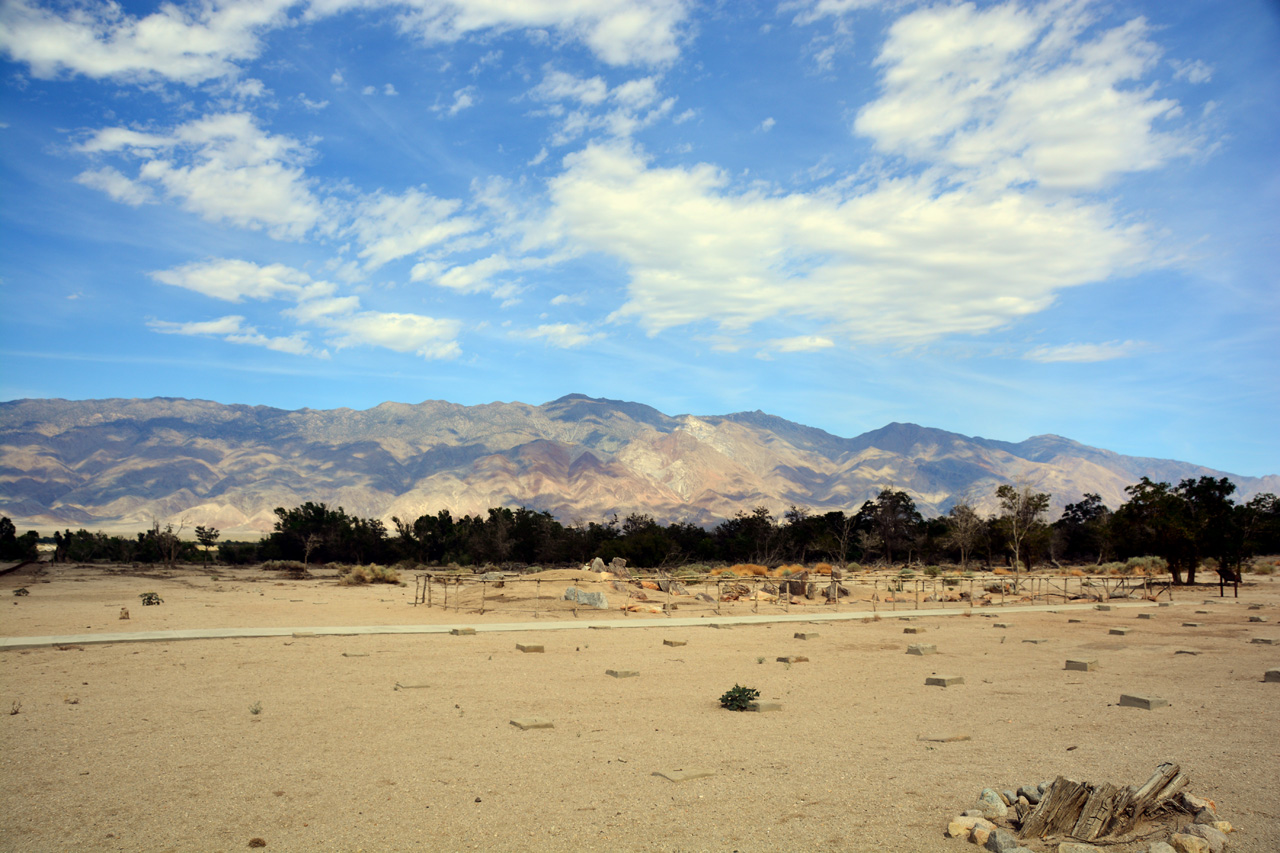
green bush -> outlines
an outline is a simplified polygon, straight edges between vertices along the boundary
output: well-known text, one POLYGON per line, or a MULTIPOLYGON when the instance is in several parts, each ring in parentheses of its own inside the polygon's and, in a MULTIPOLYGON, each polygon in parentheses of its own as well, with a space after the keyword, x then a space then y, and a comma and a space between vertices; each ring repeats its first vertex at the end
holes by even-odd
POLYGON ((158 605, 162 604, 164 602, 156 592, 146 592, 139 595, 143 606, 158 605))
POLYGON ((24 588, 18 588, 13 591, 13 596, 24 597, 30 594, 28 588, 22 587, 24 588))
POLYGON ((757 699, 760 694, 758 690, 734 684, 736 685, 720 697, 720 703, 725 709, 736 711, 746 711, 751 703, 757 699))
POLYGON ((400 582, 399 575, 395 568, 377 565, 359 565, 342 567, 338 583, 345 586, 378 583, 396 584, 400 582))
POLYGON ((923 571, 926 576, 930 578, 936 578, 941 575, 942 571, 940 567, 935 565, 925 566, 923 571))

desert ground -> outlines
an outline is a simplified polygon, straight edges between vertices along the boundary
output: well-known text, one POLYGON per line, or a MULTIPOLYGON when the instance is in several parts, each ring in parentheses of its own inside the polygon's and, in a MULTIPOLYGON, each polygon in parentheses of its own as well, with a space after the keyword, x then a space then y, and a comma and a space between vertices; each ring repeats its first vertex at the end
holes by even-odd
POLYGON ((786 615, 779 605, 748 602, 654 614, 583 610, 554 599, 576 575, 548 575, 536 603, 514 589, 491 590, 482 615, 476 598, 452 599, 450 608, 413 606, 414 585, 339 587, 332 576, 290 581, 252 569, 117 570, 103 567, 43 566, 0 576, 0 638, 73 637, 72 641, 0 649, 0 811, 0 851, 223 851, 262 845, 269 851, 965 851, 974 847, 943 835, 949 819, 972 805, 982 787, 1013 788, 1057 777, 1138 785, 1163 761, 1177 761, 1191 777, 1190 791, 1213 801, 1232 825, 1231 851, 1272 853, 1280 848, 1280 683, 1264 683, 1264 672, 1280 666, 1280 646, 1252 643, 1253 638, 1280 638, 1280 582, 1251 575, 1236 598, 1219 598, 1217 585, 1177 589, 1171 608, 1146 601, 1113 601, 1109 612, 1081 603, 1032 612, 1010 597, 1003 608, 958 606, 911 616, 912 603, 864 602, 865 586, 838 607, 850 620, 823 621, 832 605, 794 605, 789 620, 735 625, 727 616, 786 615), (279 636, 120 642, 109 634, 204 628, 279 629, 279 636), (719 696, 737 684, 755 688, 780 711, 736 713, 720 708, 719 696), (475 627, 478 633, 325 634, 333 626, 475 627), (1163 697, 1170 706, 1150 711, 1118 706, 1121 693, 1163 697), (963 675, 960 686, 925 686, 931 675, 963 675), (1094 672, 1065 670, 1067 658, 1098 660, 1094 672), (554 727, 520 730, 512 719, 549 719, 554 727), (678 771, 713 774, 678 782, 656 774, 678 771), (907 655, 916 642, 937 644, 937 655, 907 655), (139 606, 144 592, 157 592, 163 605, 139 606), (635 670, 636 677, 610 678, 606 670, 635 670), (543 653, 521 652, 516 644, 541 644, 543 653))

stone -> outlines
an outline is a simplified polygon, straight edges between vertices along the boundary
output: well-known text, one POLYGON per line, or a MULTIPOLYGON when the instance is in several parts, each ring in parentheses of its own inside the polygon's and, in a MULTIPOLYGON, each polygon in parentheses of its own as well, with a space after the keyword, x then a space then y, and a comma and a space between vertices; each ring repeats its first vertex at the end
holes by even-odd
POLYGON ((982 810, 984 818, 988 820, 1006 817, 1008 813, 1008 808, 999 795, 994 789, 986 788, 980 794, 976 806, 982 810))
POLYGON ((1032 644, 1044 644, 1049 642, 1049 639, 1040 638, 1035 639, 1025 639, 1021 642, 1032 644))
POLYGON ((1229 821, 1216 820, 1205 824, 1227 835, 1235 830, 1229 821))
POLYGON ((450 630, 450 634, 455 636, 472 635, 476 635, 476 630, 473 628, 455 628, 450 630))
POLYGON ((529 644, 517 643, 516 646, 517 650, 524 653, 544 653, 545 650, 543 644, 529 644))
POLYGON ((663 646, 676 647, 682 647, 687 645, 687 641, 681 640, 663 639, 663 646))
POLYGON ((1074 842, 1061 842, 1057 849, 1057 853, 1102 853, 1101 849, 1089 844, 1074 842))
POLYGON ((518 718, 510 720, 510 724, 522 730, 539 729, 550 729, 555 727, 550 719, 530 717, 531 718, 518 718))
POLYGON ((809 658, 806 656, 794 655, 792 656, 786 656, 778 657, 776 661, 790 664, 804 662, 809 662, 809 658))
POLYGON ((1007 830, 998 827, 987 839, 984 848, 992 853, 1016 853, 1021 846, 1016 836, 1007 830))
POLYGON ((623 678, 636 677, 639 675, 639 671, 627 670, 620 670, 610 669, 606 671, 606 675, 616 678, 623 678))
POLYGON ((980 847, 984 846, 996 828, 995 824, 987 822, 981 825, 976 825, 972 830, 970 836, 970 841, 980 847))
POLYGON ((968 816, 963 815, 953 819, 948 825, 947 831, 948 837, 963 837, 968 838, 975 827, 982 826, 994 829, 994 825, 982 817, 968 816))
POLYGON ((816 632, 797 632, 793 635, 795 639, 806 640, 816 639, 820 635, 816 632))
POLYGON ((589 592, 573 587, 568 587, 563 596, 563 600, 571 601, 575 601, 580 604, 597 609, 604 610, 608 609, 608 603, 604 594, 600 592, 589 592))
POLYGON ((926 629, 924 627, 916 626, 908 626, 903 629, 903 634, 921 634, 926 633, 926 629))
POLYGON ((493 571, 484 573, 481 577, 481 580, 486 581, 499 581, 504 580, 504 575, 500 572, 493 571))
POLYGON ((1280 683, 1280 669, 1270 669, 1272 670, 1267 670, 1264 676, 1264 682, 1280 683))
POLYGON ((1111 628, 1108 633, 1112 635, 1117 635, 1124 636, 1131 632, 1131 629, 1127 628, 1111 628))
POLYGON ((1099 611, 1109 611, 1114 610, 1112 606, 1108 604, 1095 604, 1095 609, 1099 611))
POLYGON ((1010 629, 1014 627, 1012 623, 1001 622, 993 623, 993 627, 999 629, 1010 629))
POLYGON ((1178 853, 1175 849, 1167 843, 1163 841, 1157 841, 1152 843, 1148 849, 1147 853, 1178 853))
POLYGON ((1250 641, 1254 644, 1275 645, 1280 644, 1280 640, 1273 638, 1265 638, 1255 637, 1250 641))
POLYGON ((772 702, 762 702, 756 701, 748 704, 747 709, 750 712, 764 713, 769 712, 777 712, 782 710, 782 703, 772 702))
POLYGON ((1186 627, 1195 628, 1202 627, 1202 623, 1196 622, 1183 622, 1181 627, 1186 627))
POLYGON ((1137 616, 1138 619, 1146 620, 1150 620, 1155 618, 1154 614, 1148 613, 1142 613, 1137 616))
POLYGON ((707 770, 696 770, 674 769, 670 770, 654 771, 652 775, 667 779, 672 782, 681 782, 716 776, 715 771, 707 770))
POLYGON ((1041 799, 1041 795, 1038 786, 1020 786, 1017 791, 1018 796, 1026 799, 1030 805, 1038 805, 1041 799))
POLYGON ((1211 849, 1209 843, 1205 840, 1197 836, 1190 835, 1183 833, 1175 833, 1170 839, 1172 846, 1177 853, 1211 853, 1211 849))
POLYGON ((1228 838, 1226 834, 1211 826, 1197 822, 1186 829, 1186 834, 1200 837, 1209 843, 1210 853, 1223 853, 1228 843, 1228 838))
POLYGON ((999 792, 1006 805, 1012 806, 1016 804, 1017 800, 1017 796, 1014 791, 1007 789, 999 791, 999 792))
POLYGON ((603 559, 599 557, 595 557, 589 565, 588 571, 601 572, 605 571, 605 565, 603 559))
POLYGON ((936 645, 930 644, 910 644, 907 649, 907 654, 923 656, 937 654, 937 649, 936 645))
POLYGON ((1097 668, 1098 664, 1097 660, 1090 660, 1068 659, 1065 664, 1065 669, 1072 671, 1092 671, 1097 668))
POLYGON ((971 736, 967 734, 958 734, 942 735, 924 735, 918 736, 918 740, 927 742, 944 743, 963 742, 971 740, 971 736))
POLYGON ((931 676, 926 678, 925 686, 939 686, 946 687, 965 684, 963 676, 931 676))
POLYGON ((1167 700, 1162 698, 1124 694, 1120 696, 1119 705, 1122 707, 1132 707, 1149 710, 1170 705, 1167 700))
MULTIPOLYGON (((1263 616, 1250 616, 1248 621, 1252 623, 1264 623, 1268 621, 1268 618, 1263 616)), ((127 618, 126 616, 121 618, 127 618)))

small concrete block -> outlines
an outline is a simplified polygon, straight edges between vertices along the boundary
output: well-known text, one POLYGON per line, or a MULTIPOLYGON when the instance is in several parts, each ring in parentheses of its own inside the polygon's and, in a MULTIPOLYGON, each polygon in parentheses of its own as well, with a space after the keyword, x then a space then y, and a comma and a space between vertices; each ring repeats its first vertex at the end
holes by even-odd
POLYGON ((809 658, 806 656, 792 655, 794 656, 786 656, 778 657, 776 661, 790 664, 792 663, 809 662, 809 658))
POLYGON ((1083 620, 1079 619, 1068 619, 1068 624, 1079 624, 1083 622, 1083 620))
POLYGON ((931 676, 926 678, 925 686, 939 686, 946 687, 964 684, 964 676, 931 676))
POLYGON ((1022 643, 1039 644, 1044 644, 1049 642, 1049 639, 1040 638, 1035 639, 1024 639, 1022 643))
POLYGON ((687 770, 680 769, 674 770, 655 771, 652 775, 667 779, 673 782, 681 782, 716 776, 715 772, 708 770, 687 770))
POLYGON ((393 690, 422 689, 430 688, 427 683, 403 683, 397 682, 393 690))
POLYGON ((1202 627, 1202 623, 1196 622, 1184 622, 1181 627, 1197 628, 1202 627))
POLYGON ((554 728, 552 720, 541 718, 518 718, 510 720, 510 724, 522 730, 539 729, 549 729, 554 728))
POLYGON ((524 653, 544 653, 545 651, 543 644, 529 644, 517 643, 516 646, 517 650, 524 653))
POLYGON ((1109 634, 1114 635, 1118 635, 1123 636, 1128 634, 1132 630, 1129 628, 1112 628, 1109 630, 1109 634))
POLYGON ((907 649, 907 654, 918 655, 922 656, 927 655, 937 654, 937 647, 933 644, 910 644, 907 649))
POLYGON ((1264 678, 1264 682, 1280 683, 1280 669, 1274 669, 1266 671, 1264 678))
POLYGON ((905 634, 921 634, 926 633, 926 629, 922 627, 915 626, 904 627, 903 632, 905 634))
POLYGON ((1251 643, 1255 644, 1270 645, 1280 645, 1280 641, 1275 638, 1266 638, 1256 637, 1251 639, 1251 643))
POLYGON ((366 657, 370 656, 369 653, 356 653, 344 652, 341 656, 351 658, 358 657, 366 657))
POLYGON ((1261 610, 1263 605, 1259 604, 1252 604, 1247 608, 1250 610, 1261 610))
POLYGON ((687 641, 679 640, 665 639, 663 642, 664 646, 675 647, 681 647, 687 645, 687 641))
POLYGON ((994 623, 993 627, 999 629, 1010 629, 1014 627, 1012 623, 998 622, 994 623))
POLYGON ((1211 611, 1203 610, 1197 610, 1196 609, 1195 614, 1200 615, 1209 615, 1211 611))
POLYGON ((1167 700, 1162 698, 1124 694, 1120 698, 1119 705, 1122 707, 1132 707, 1149 710, 1170 705, 1167 700))
POLYGON ((1073 671, 1094 671, 1098 666, 1097 660, 1084 660, 1068 659, 1065 663, 1065 669, 1073 671))
POLYGON ((767 713, 765 712, 777 712, 782 710, 782 703, 772 702, 757 702, 748 703, 747 710, 750 712, 767 713))
POLYGON ((455 636, 472 635, 476 635, 476 630, 473 628, 455 628, 450 630, 450 634, 455 636))
POLYGON ((816 639, 820 635, 816 632, 797 632, 793 635, 795 639, 806 640, 816 639))
POLYGON ((1112 605, 1106 604, 1095 604, 1095 609, 1099 611, 1109 611, 1113 610, 1112 605))
POLYGON ((293 638, 312 638, 317 635, 313 632, 293 632, 292 635, 293 638))
POLYGON ((1137 616, 1138 619, 1146 620, 1150 620, 1155 618, 1154 614, 1148 613, 1142 613, 1137 616))
POLYGON ((618 670, 610 669, 606 671, 606 675, 616 678, 623 678, 636 677, 640 674, 638 671, 628 670, 618 670))
POLYGON ((1250 616, 1248 621, 1252 623, 1264 623, 1268 621, 1268 618, 1263 616, 1250 616))
POLYGON ((971 736, 967 734, 952 734, 950 735, 924 735, 918 736, 918 741, 941 743, 963 742, 971 740, 971 736))

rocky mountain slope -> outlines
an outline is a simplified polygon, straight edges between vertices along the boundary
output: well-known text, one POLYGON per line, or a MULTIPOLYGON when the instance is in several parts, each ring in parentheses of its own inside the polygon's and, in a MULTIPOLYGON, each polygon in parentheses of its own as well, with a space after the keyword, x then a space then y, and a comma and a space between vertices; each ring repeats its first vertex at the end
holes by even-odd
MULTIPOLYGON (((1013 444, 898 423, 849 439, 759 412, 712 416, 669 416, 642 404, 570 395, 540 406, 500 403, 469 407, 434 400, 418 404, 385 403, 369 410, 283 410, 180 399, 24 400, 0 403, 0 510, 21 528, 83 527, 107 530, 140 530, 154 521, 212 525, 229 534, 270 531, 275 507, 319 500, 365 517, 410 519, 446 508, 458 516, 497 506, 526 506, 551 512, 565 522, 601 520, 610 514, 649 513, 659 520, 711 523, 762 504, 779 514, 792 504, 818 510, 854 510, 888 485, 906 490, 926 515, 944 513, 964 495, 981 508, 994 509, 993 491, 1004 482, 1027 482, 1053 496, 1055 510, 1094 491, 1113 507, 1124 501, 1123 489, 1143 476, 1172 482, 1201 475, 1232 476, 1187 463, 1123 456, 1049 434, 1013 444)), ((1234 477, 1241 499, 1262 491, 1280 492, 1280 477, 1234 477)))

